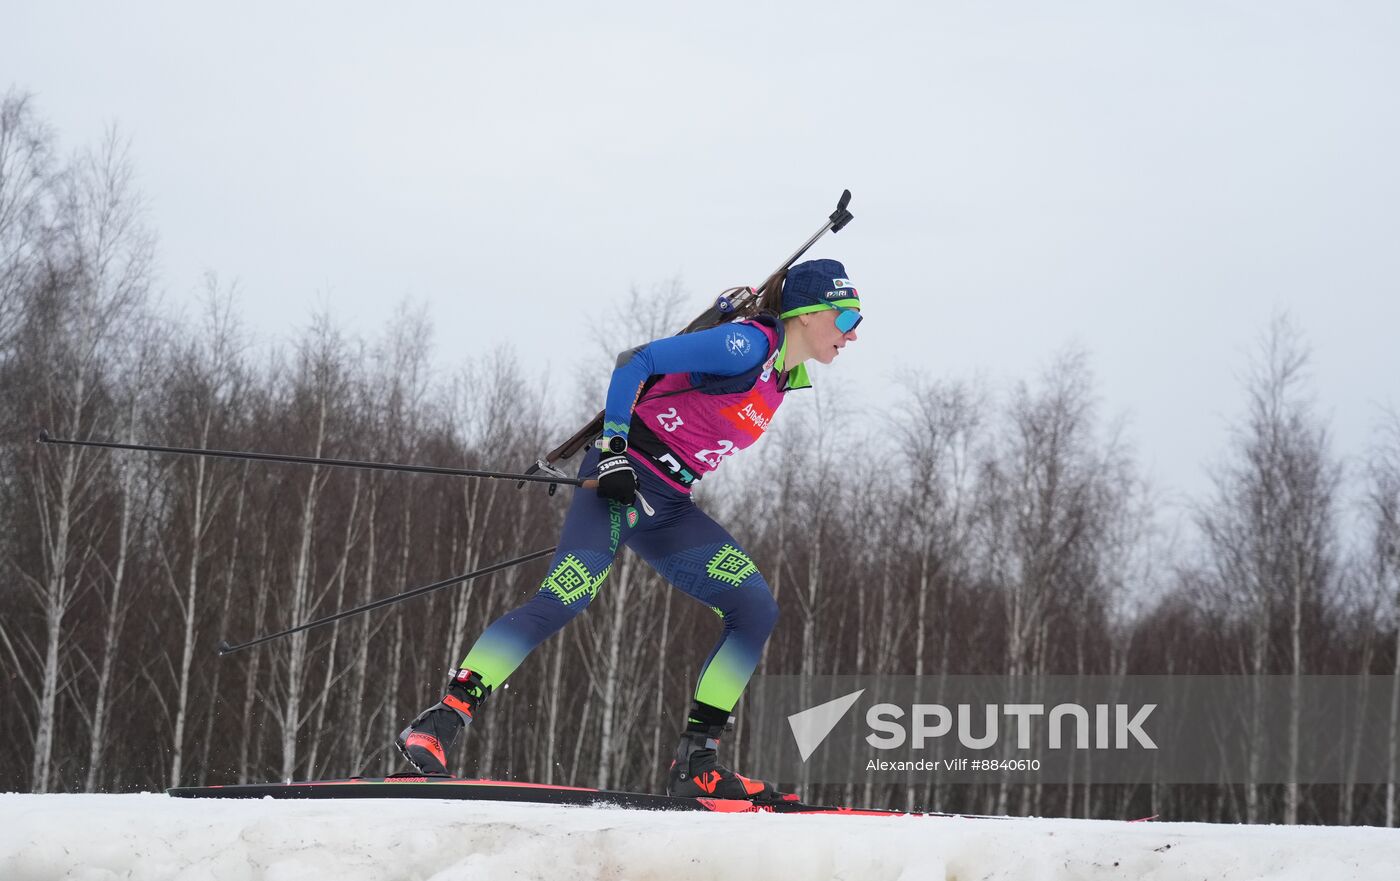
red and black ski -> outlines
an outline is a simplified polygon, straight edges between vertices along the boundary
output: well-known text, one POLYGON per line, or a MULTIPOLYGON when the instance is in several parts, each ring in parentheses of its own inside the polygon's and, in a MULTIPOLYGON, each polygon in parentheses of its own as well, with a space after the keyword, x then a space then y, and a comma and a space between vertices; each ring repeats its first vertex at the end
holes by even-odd
MULTIPOLYGON (((641 793, 507 781, 401 775, 385 778, 358 777, 336 780, 173 788, 166 791, 170 796, 189 798, 272 798, 295 799, 324 798, 414 798, 517 802, 582 806, 611 806, 652 810, 739 813, 827 814, 869 816, 911 816, 916 814, 891 810, 871 810, 793 802, 758 804, 745 800, 710 798, 690 798, 641 793)), ((956 816, 948 814, 923 813, 918 816, 956 816)))

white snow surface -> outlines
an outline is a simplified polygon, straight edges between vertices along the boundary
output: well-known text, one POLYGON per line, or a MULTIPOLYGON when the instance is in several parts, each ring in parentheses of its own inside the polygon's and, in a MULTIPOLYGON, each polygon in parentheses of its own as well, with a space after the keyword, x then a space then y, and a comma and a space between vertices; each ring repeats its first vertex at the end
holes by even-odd
POLYGON ((1400 830, 1350 827, 1235 826, 1192 823, 913 817, 800 816, 685 813, 421 799, 329 800, 190 800, 151 795, 0 795, 0 879, 7 881, 137 879, 310 881, 314 879, 446 881, 450 879, 665 879, 669 881, 820 879, 913 879, 1050 881, 1092 879, 1333 881, 1400 878, 1400 830))

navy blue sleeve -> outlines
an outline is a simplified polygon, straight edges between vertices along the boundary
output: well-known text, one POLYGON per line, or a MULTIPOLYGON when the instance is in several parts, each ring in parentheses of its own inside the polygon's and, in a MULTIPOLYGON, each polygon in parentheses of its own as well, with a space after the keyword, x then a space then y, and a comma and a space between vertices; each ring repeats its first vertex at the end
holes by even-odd
POLYGON ((652 375, 675 373, 702 373, 729 376, 742 374, 762 364, 769 354, 767 336, 752 325, 732 324, 658 340, 623 354, 611 378, 605 405, 604 437, 628 435, 632 411, 643 383, 652 375))

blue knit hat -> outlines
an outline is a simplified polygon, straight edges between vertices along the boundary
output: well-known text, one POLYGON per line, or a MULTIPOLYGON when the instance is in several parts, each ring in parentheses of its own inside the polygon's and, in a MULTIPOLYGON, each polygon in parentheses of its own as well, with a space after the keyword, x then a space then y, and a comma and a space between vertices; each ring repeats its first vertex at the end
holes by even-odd
POLYGON ((782 292, 782 318, 837 307, 860 309, 859 293, 846 276, 846 270, 839 261, 827 259, 816 259, 795 265, 788 271, 782 292))

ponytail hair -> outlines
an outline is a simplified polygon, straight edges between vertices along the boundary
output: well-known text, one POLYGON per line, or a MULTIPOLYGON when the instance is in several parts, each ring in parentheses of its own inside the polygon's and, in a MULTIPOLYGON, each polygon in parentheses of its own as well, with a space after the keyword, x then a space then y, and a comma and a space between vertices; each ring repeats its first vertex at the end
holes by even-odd
POLYGON ((758 297, 746 308, 742 312, 742 318, 749 318, 760 313, 770 314, 773 318, 777 319, 781 312, 782 294, 787 271, 786 267, 777 271, 764 282, 758 289, 758 297))

